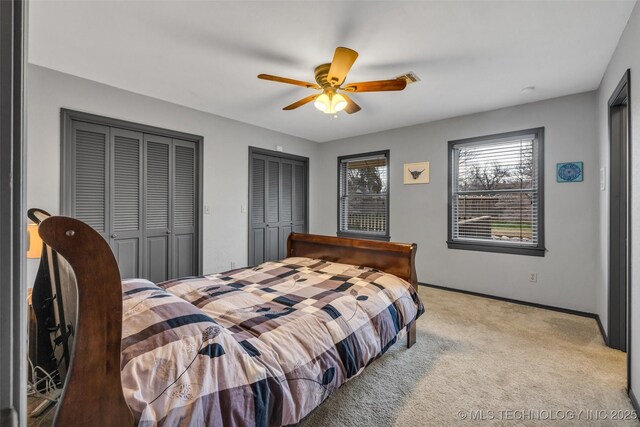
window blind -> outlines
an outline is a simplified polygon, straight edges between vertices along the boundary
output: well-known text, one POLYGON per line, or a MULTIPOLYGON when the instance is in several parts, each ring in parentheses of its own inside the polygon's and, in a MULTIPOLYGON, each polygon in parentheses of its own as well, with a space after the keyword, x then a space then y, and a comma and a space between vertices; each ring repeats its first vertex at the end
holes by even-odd
POLYGON ((339 164, 339 186, 340 190, 339 205, 339 231, 384 236, 388 236, 388 157, 384 154, 370 156, 343 158, 339 164))
POLYGON ((452 159, 451 224, 451 237, 453 241, 462 242, 491 243, 505 245, 537 247, 539 242, 539 219, 540 189, 538 147, 538 141, 535 134, 509 138, 462 143, 453 145, 452 159))

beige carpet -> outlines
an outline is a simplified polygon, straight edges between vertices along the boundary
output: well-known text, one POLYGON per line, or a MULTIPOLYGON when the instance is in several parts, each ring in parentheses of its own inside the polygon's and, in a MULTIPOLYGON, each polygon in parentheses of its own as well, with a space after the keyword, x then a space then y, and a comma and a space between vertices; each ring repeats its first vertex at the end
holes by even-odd
POLYGON ((483 425, 493 418, 492 425, 637 425, 637 421, 615 422, 610 411, 633 411, 626 393, 626 361, 624 353, 605 347, 595 320, 561 313, 424 287, 419 288, 428 311, 418 320, 417 344, 408 351, 403 340, 334 394, 302 423, 302 427, 377 426, 424 426, 483 425), (472 421, 471 416, 485 421, 472 421))

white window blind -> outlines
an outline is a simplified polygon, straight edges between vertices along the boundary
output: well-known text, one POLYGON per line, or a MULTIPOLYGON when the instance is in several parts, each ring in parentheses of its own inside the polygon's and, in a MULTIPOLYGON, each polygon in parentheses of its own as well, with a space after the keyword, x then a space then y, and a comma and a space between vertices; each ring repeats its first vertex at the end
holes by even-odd
POLYGON ((456 144, 452 144, 451 211, 451 240, 455 242, 484 243, 523 247, 538 247, 540 233, 539 214, 540 198, 539 159, 538 140, 535 134, 530 134, 513 137, 456 144))
POLYGON ((383 237, 388 236, 388 156, 383 153, 375 155, 364 155, 360 157, 341 158, 339 162, 339 232, 378 236, 383 237))

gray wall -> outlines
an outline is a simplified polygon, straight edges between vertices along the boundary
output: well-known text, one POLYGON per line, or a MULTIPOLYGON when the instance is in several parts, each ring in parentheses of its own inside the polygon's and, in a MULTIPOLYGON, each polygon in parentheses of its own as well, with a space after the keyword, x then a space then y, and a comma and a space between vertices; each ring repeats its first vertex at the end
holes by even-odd
MULTIPOLYGON (((418 272, 420 281, 534 302, 592 312, 596 311, 596 298, 599 248, 593 244, 599 220, 598 161, 595 115, 596 93, 587 93, 321 144, 281 134, 36 66, 31 64, 28 68, 28 206, 38 206, 57 214, 60 206, 59 180, 60 130, 59 110, 63 107, 203 135, 205 139, 204 154, 204 204, 212 207, 212 215, 204 215, 204 272, 229 269, 231 260, 242 266, 247 260, 247 218, 240 208, 247 203, 247 147, 251 145, 273 149, 282 144, 287 152, 310 157, 310 232, 336 235, 336 158, 340 155, 387 148, 391 150, 391 235, 393 240, 418 242, 418 272), (447 141, 539 126, 546 126, 545 158, 546 164, 546 236, 548 252, 545 258, 454 250, 446 248, 447 200, 447 141), (404 186, 402 182, 402 163, 423 160, 431 161, 431 184, 404 186), (585 182, 559 185, 555 181, 555 162, 575 160, 585 161, 585 182), (528 283, 529 272, 538 272, 538 284, 528 283)), ((32 283, 38 261, 30 260, 28 281, 32 283)))
POLYGON ((598 155, 595 118, 595 91, 560 98, 336 141, 323 144, 315 162, 317 169, 323 171, 322 182, 315 181, 315 197, 323 201, 311 219, 311 229, 322 234, 336 234, 336 156, 390 148, 391 211, 390 216, 391 240, 418 243, 417 261, 418 279, 423 282, 555 306, 591 312, 596 310, 596 267, 599 254, 595 241, 598 223, 598 155), (545 126, 545 210, 547 255, 543 258, 527 256, 454 250, 447 249, 447 141, 534 127, 545 126), (402 163, 430 160, 431 183, 423 185, 402 185, 402 163), (556 161, 585 161, 585 181, 580 183, 555 183, 556 161), (538 283, 528 282, 529 272, 538 272, 538 283))
MULTIPOLYGON (((203 253, 204 273, 228 270, 232 260, 240 267, 247 264, 247 213, 241 213, 241 205, 247 205, 248 193, 248 145, 275 150, 275 145, 282 145, 286 152, 313 158, 319 148, 316 143, 195 110, 30 64, 27 70, 27 172, 28 176, 27 203, 28 207, 40 207, 54 214, 60 213, 60 108, 67 108, 200 135, 204 136, 204 204, 211 207, 212 213, 203 217, 204 248, 203 253)), ((38 260, 29 260, 27 281, 32 285, 37 270, 38 260)), ((310 165, 310 182, 318 181, 317 170, 312 159, 310 165)), ((310 188, 310 212, 314 212, 316 198, 315 189, 310 188)))
MULTIPOLYGON (((631 84, 632 144, 631 153, 633 165, 631 173, 632 177, 631 224, 632 224, 631 261, 632 276, 630 285, 632 289, 631 312, 631 345, 633 354, 631 380, 632 388, 638 388, 640 383, 640 350, 637 345, 640 341, 640 285, 640 220, 636 215, 640 210, 640 197, 638 192, 640 188, 640 132, 640 2, 635 7, 605 73, 597 95, 597 118, 600 167, 606 167, 609 172, 608 100, 626 70, 631 68, 631 84)), ((600 218, 599 231, 598 276, 597 311, 607 331, 608 277, 608 222, 609 196, 607 183, 607 191, 600 192, 599 203, 600 218)))

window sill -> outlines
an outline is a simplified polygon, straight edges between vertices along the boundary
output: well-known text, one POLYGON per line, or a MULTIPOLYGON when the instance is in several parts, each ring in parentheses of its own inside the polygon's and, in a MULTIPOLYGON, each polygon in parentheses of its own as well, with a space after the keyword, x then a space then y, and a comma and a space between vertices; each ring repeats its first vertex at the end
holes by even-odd
POLYGON ((353 238, 358 239, 376 240, 381 241, 390 241, 390 236, 386 235, 380 235, 364 233, 350 232, 337 232, 337 237, 353 238))
POLYGON ((447 243, 449 249, 469 250, 473 251, 502 253, 507 254, 524 255, 544 257, 546 252, 546 248, 540 247, 506 246, 508 245, 474 243, 470 243, 457 241, 449 241, 447 243))

